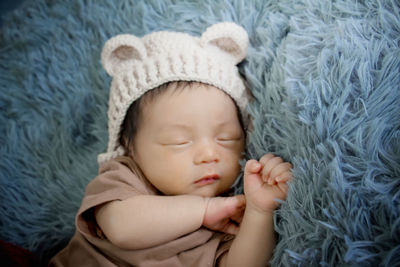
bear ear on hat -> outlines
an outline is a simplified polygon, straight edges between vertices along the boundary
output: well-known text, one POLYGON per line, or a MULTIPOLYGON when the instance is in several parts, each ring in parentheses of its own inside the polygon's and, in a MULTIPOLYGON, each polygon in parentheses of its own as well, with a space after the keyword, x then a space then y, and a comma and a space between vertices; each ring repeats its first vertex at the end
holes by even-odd
POLYGON ((122 65, 120 64, 131 62, 136 60, 141 61, 146 57, 146 50, 140 38, 137 38, 136 36, 128 34, 122 34, 114 37, 110 39, 105 43, 101 56, 102 64, 104 68, 110 76, 114 76, 118 71, 118 68, 122 65))
POLYGON ((214 45, 231 55, 234 59, 236 65, 240 62, 246 57, 248 48, 249 41, 247 33, 242 27, 234 23, 228 22, 224 22, 222 23, 218 23, 211 26, 203 33, 201 37, 201 41, 202 45, 208 45, 206 44, 214 45))

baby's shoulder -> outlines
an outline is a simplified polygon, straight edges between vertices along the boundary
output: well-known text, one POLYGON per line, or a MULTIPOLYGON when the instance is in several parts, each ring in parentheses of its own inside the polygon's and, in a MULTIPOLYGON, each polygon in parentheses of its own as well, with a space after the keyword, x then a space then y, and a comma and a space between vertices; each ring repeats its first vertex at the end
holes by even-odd
POLYGON ((101 164, 99 168, 99 172, 98 176, 93 179, 87 186, 87 191, 90 191, 91 188, 96 188, 97 191, 100 188, 104 190, 123 188, 126 190, 130 190, 134 191, 138 194, 157 195, 157 190, 148 182, 146 178, 136 172, 139 172, 130 164, 128 160, 119 160, 118 158, 107 161, 101 164))

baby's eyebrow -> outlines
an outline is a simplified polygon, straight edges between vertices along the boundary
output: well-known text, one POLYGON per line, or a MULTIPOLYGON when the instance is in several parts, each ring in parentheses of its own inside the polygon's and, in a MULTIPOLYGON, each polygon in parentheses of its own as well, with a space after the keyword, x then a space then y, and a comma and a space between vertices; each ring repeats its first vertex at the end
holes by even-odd
MULTIPOLYGON (((163 131, 174 130, 178 129, 189 130, 193 129, 191 128, 193 127, 188 124, 178 122, 176 123, 172 123, 170 124, 166 123, 165 125, 159 126, 161 127, 157 130, 163 131)), ((235 123, 230 120, 226 120, 228 121, 222 121, 216 124, 215 127, 218 128, 222 128, 226 126, 229 126, 235 123)))
POLYGON ((161 132, 165 131, 178 130, 180 129, 185 130, 189 130, 192 128, 188 125, 179 123, 175 123, 171 124, 167 124, 162 126, 160 126, 158 130, 161 132))
POLYGON ((221 122, 216 126, 220 127, 229 126, 234 124, 234 122, 230 120, 226 121, 223 121, 221 122))

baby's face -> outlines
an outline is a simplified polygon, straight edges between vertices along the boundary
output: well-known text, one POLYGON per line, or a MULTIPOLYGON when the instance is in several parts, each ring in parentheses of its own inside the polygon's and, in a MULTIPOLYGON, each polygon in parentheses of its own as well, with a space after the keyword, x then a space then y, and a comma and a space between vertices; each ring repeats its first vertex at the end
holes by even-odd
POLYGON ((239 161, 244 147, 244 134, 239 121, 235 105, 232 99, 222 91, 211 86, 198 84, 198 88, 184 89, 180 91, 168 90, 155 98, 143 107, 140 125, 135 138, 133 154, 137 163, 148 180, 159 190, 167 195, 176 195, 188 194, 212 197, 229 190, 240 171, 239 161))

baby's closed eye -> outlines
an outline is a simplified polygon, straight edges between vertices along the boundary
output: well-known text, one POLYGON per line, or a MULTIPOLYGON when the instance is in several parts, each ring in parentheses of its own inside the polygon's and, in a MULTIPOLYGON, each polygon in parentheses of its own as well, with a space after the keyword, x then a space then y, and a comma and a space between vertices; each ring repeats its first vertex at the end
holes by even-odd
POLYGON ((171 131, 167 131, 159 133, 158 134, 156 140, 157 143, 163 146, 172 146, 170 147, 178 146, 176 147, 184 146, 188 145, 192 143, 192 137, 188 134, 179 132, 171 131))
POLYGON ((165 140, 161 142, 161 145, 166 146, 177 146, 177 147, 190 145, 192 142, 191 140, 187 139, 171 139, 169 140, 165 140))
POLYGON ((234 138, 224 137, 222 138, 217 138, 217 141, 225 141, 229 142, 227 141, 233 141, 231 142, 235 141, 239 141, 242 139, 240 138, 234 138))
POLYGON ((223 144, 235 144, 242 141, 242 137, 238 135, 218 135, 216 139, 217 142, 223 144))

